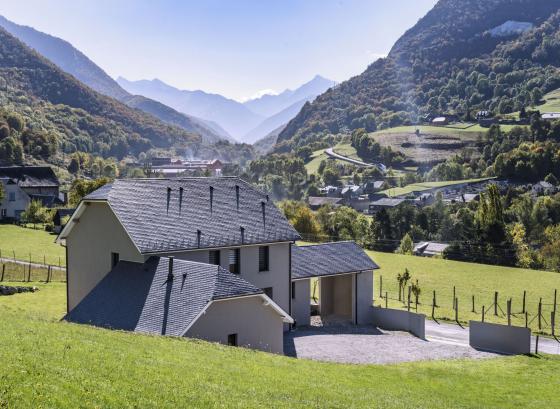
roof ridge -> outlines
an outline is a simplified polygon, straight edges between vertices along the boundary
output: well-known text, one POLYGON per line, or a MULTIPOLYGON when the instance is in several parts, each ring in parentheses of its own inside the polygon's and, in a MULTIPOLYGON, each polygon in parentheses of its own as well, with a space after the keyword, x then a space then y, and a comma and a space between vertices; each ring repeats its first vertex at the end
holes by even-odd
POLYGON ((336 244, 343 243, 353 243, 359 246, 356 241, 352 240, 341 240, 343 241, 330 242, 320 243, 298 246, 296 247, 303 247, 301 248, 310 247, 315 247, 319 246, 336 244))

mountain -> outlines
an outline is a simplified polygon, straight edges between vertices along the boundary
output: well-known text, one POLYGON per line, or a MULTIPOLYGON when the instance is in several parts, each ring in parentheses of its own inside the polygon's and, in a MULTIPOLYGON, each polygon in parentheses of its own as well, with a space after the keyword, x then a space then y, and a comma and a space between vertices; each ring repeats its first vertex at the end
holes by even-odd
POLYGON ((48 160, 62 151, 68 153, 79 151, 92 153, 105 157, 114 156, 120 159, 130 153, 137 155, 154 147, 169 148, 173 146, 196 150, 200 143, 200 137, 177 127, 166 124, 149 114, 133 109, 114 99, 96 92, 62 70, 0 27, 0 97, 1 115, 7 121, 0 124, 0 162, 13 163, 21 162, 22 149, 30 158, 48 160))
POLYGON ((242 141, 241 137, 260 123, 265 118, 255 113, 239 102, 229 99, 217 94, 211 94, 200 90, 196 91, 180 90, 169 85, 157 79, 149 80, 130 81, 120 76, 117 80, 119 85, 130 93, 142 95, 170 106, 180 112, 206 120, 216 122, 235 138, 242 141))
POLYGON ((285 128, 286 124, 283 124, 265 136, 254 143, 253 146, 255 150, 258 154, 263 155, 269 153, 273 150, 275 144, 276 144, 278 136, 282 131, 285 128))
POLYGON ((395 43, 387 58, 376 61, 361 74, 332 88, 304 106, 297 116, 286 126, 279 136, 275 151, 291 151, 300 146, 320 147, 327 135, 348 133, 355 129, 364 128, 369 131, 417 122, 419 117, 427 113, 454 113, 466 117, 480 108, 503 114, 511 113, 538 102, 541 95, 560 86, 560 0, 440 0, 433 9, 395 43), (514 21, 516 30, 503 30, 511 25, 514 21))
POLYGON ((254 143, 280 127, 281 126, 285 126, 291 119, 295 117, 307 101, 307 98, 294 103, 281 111, 269 117, 262 122, 241 138, 247 143, 254 143))
POLYGON ((256 113, 266 117, 274 115, 303 100, 311 100, 336 84, 335 82, 327 79, 317 74, 313 79, 294 90, 288 89, 277 95, 264 95, 261 97, 244 102, 244 105, 256 113))
POLYGON ((222 139, 233 140, 229 136, 214 130, 201 121, 178 112, 156 101, 137 95, 132 95, 125 90, 121 86, 85 55, 65 40, 46 34, 29 27, 16 24, 0 16, 0 26, 63 70, 94 90, 100 93, 118 100, 133 108, 139 109, 152 115, 165 122, 182 128, 200 135, 205 143, 214 143, 222 139))

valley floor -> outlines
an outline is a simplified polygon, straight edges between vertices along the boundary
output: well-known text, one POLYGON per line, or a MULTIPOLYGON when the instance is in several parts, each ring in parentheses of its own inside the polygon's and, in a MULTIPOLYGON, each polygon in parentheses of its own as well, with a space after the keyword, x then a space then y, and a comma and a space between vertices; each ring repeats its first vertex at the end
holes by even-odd
POLYGON ((422 407, 469 408, 491 407, 510 408, 560 407, 559 385, 560 357, 546 355, 538 357, 506 357, 478 360, 433 361, 379 366, 324 363, 272 355, 244 349, 227 347, 194 340, 141 335, 60 322, 65 306, 65 288, 63 283, 40 284, 40 292, 0 297, 0 378, 0 407, 34 408, 39 407, 73 408, 78 407, 236 407, 244 408, 261 407, 312 407, 329 408, 352 407, 403 408, 422 407))

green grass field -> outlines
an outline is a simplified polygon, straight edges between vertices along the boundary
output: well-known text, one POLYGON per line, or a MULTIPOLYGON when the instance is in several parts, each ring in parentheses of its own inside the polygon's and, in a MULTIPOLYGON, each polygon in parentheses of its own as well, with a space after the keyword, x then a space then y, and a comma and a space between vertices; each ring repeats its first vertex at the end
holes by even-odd
POLYGON ((71 408, 84 407, 121 408, 125 407, 158 408, 194 407, 199 408, 231 407, 242 408, 339 408, 343 407, 368 408, 480 408, 485 407, 518 408, 556 407, 560 405, 559 385, 560 357, 544 356, 537 358, 523 356, 471 361, 467 360, 410 363, 382 366, 343 365, 299 360, 194 340, 143 335, 60 322, 65 306, 65 287, 61 284, 40 285, 41 292, 0 297, 0 345, 8 346, 0 349, 0 407, 36 408, 41 407, 71 408))
POLYGON ((546 102, 542 105, 533 107, 541 112, 560 112, 560 89, 556 90, 551 92, 545 95, 542 99, 546 102))
POLYGON ((379 192, 391 197, 404 195, 409 194, 415 192, 421 192, 440 187, 452 187, 453 185, 457 185, 465 183, 473 183, 493 179, 491 178, 480 178, 476 179, 470 179, 455 181, 427 182, 416 183, 412 184, 402 187, 397 187, 388 189, 384 191, 379 192))
MULTIPOLYGON (((543 317, 550 324, 550 313, 553 308, 554 289, 560 289, 560 273, 478 264, 377 252, 367 252, 382 268, 375 271, 374 288, 375 305, 385 305, 385 300, 380 298, 380 277, 383 277, 383 295, 387 290, 390 300, 389 307, 404 308, 404 304, 398 301, 398 286, 397 275, 408 268, 414 281, 418 279, 421 290, 419 312, 431 317, 432 293, 436 290, 436 304, 441 307, 436 309, 436 318, 454 319, 453 301, 453 286, 456 286, 456 295, 459 301, 459 320, 466 324, 470 319, 480 320, 482 306, 490 307, 493 301, 495 291, 499 292, 499 316, 495 317, 492 310, 485 316, 489 322, 506 323, 506 306, 508 297, 512 299, 512 312, 516 313, 512 320, 513 325, 525 325, 525 316, 521 314, 523 291, 526 291, 526 304, 530 321, 537 315, 539 298, 543 298, 543 317), (475 298, 475 313, 471 312, 473 294, 475 298)), ((543 321, 542 333, 550 334, 550 327, 543 321)), ((529 327, 535 332, 539 332, 536 318, 529 327)))
POLYGON ((0 225, 0 249, 2 257, 9 258, 13 258, 15 253, 15 258, 20 260, 29 261, 30 253, 32 262, 43 263, 44 257, 48 264, 59 265, 57 264, 65 265, 65 251, 64 247, 54 243, 56 236, 43 230, 36 230, 29 228, 25 228, 14 225, 0 225))

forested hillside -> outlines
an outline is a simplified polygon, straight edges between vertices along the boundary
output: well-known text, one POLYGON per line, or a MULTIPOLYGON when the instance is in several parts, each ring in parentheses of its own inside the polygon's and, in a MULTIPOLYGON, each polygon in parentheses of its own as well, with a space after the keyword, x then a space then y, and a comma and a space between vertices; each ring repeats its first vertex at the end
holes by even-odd
POLYGON ((318 146, 327 134, 348 133, 355 129, 364 128, 369 131, 401 125, 415 123, 421 115, 428 113, 454 113, 464 117, 478 109, 488 109, 504 115, 539 102, 543 94, 560 86, 560 0, 441 0, 427 15, 397 41, 387 58, 376 61, 366 71, 319 96, 313 103, 306 104, 297 116, 290 122, 279 136, 276 150, 283 153, 302 146, 318 146), (517 32, 509 33, 501 27, 505 22, 523 22, 530 29, 521 34, 517 32))
MULTIPOLYGON (((41 157, 45 159, 60 150, 66 153, 80 151, 121 158, 130 153, 137 154, 153 147, 195 147, 200 144, 200 137, 173 126, 167 125, 150 115, 131 108, 111 98, 102 95, 92 90, 58 68, 2 29, 0 29, 0 106, 6 118, 15 117, 14 126, 0 125, 4 130, 0 136, 0 152, 13 152, 12 146, 19 146, 32 157, 41 157), (46 150, 34 147, 32 140, 50 140, 51 148, 46 150), (18 129, 20 120, 26 125, 23 129, 18 129)), ((17 162, 22 159, 12 155, 0 157, 0 161, 9 162, 17 162)))

